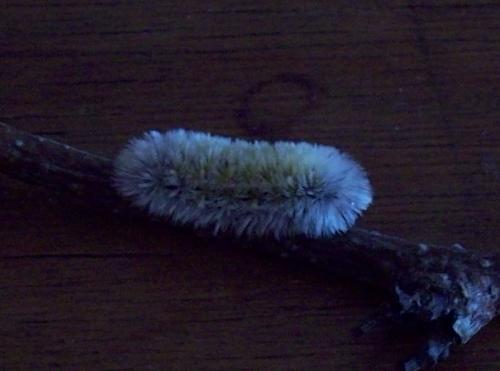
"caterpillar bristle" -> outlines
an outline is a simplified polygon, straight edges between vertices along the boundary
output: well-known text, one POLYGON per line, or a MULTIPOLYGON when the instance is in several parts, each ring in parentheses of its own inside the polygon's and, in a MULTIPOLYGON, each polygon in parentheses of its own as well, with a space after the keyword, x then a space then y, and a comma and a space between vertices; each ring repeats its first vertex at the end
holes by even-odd
POLYGON ((273 236, 278 239, 298 235, 316 238, 326 237, 348 230, 362 211, 368 208, 372 200, 372 190, 365 172, 351 157, 332 147, 302 142, 283 142, 249 141, 228 138, 197 132, 176 129, 162 133, 150 131, 141 138, 134 139, 120 152, 115 161, 115 185, 120 194, 130 199, 134 205, 144 208, 152 215, 164 217, 173 222, 211 230, 215 233, 225 232, 252 237, 273 236))

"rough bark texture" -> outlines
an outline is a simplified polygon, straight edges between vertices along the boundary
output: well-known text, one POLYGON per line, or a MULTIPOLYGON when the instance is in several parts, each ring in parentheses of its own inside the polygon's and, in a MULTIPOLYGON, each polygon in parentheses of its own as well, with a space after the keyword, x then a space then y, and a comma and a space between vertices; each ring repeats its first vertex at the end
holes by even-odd
MULTIPOLYGON (((466 249, 457 244, 450 247, 411 242, 374 231, 353 228, 348 233, 331 240, 315 240, 300 238, 288 242, 260 241, 252 243, 256 249, 286 258, 318 266, 322 269, 351 278, 388 291, 394 294, 394 301, 388 311, 381 313, 380 318, 398 319, 404 316, 429 325, 430 331, 429 339, 423 350, 405 363, 405 370, 415 370, 431 366, 448 355, 450 346, 456 343, 465 343, 497 315, 500 289, 499 257, 491 253, 466 249)), ((0 168, 1 172, 30 183, 40 184, 61 195, 72 194, 72 200, 107 209, 111 212, 141 217, 141 213, 129 207, 127 203, 117 196, 112 186, 112 160, 81 151, 67 145, 17 130, 0 122, 0 168)))
POLYGON ((1 172, 22 181, 42 186, 51 190, 55 195, 62 194, 72 194, 72 202, 85 205, 90 203, 92 206, 110 210, 115 213, 135 214, 130 209, 129 205, 118 196, 112 187, 112 160, 107 158, 92 154, 53 140, 30 134, 13 128, 0 122, 0 166, 1 172))

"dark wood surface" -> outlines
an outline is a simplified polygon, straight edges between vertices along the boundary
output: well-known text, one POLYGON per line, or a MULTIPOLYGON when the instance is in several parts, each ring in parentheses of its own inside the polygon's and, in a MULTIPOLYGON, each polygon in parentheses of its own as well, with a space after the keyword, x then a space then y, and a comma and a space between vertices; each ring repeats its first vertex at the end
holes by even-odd
MULTIPOLYGON (((349 152, 368 169, 376 192, 376 201, 358 225, 417 240, 499 250, 500 164, 500 2, 482 1, 405 2, 401 1, 250 1, 65 1, 5 0, 0 11, 0 121, 111 157, 129 138, 148 129, 182 127, 250 138, 307 140, 334 145, 349 152)), ((243 249, 236 243, 214 243, 189 232, 110 218, 102 210, 86 211, 58 202, 45 191, 0 176, 0 370, 241 370, 344 370, 393 369, 419 345, 418 329, 395 330, 381 329, 358 339, 350 331, 387 298, 360 286, 243 249)), ((458 350, 440 369, 485 370, 500 368, 500 323, 494 322, 468 344, 458 350)))

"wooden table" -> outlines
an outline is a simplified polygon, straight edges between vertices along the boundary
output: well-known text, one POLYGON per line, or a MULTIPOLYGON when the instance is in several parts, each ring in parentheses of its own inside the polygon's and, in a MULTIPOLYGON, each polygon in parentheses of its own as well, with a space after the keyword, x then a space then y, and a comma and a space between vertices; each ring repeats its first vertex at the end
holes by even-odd
MULTIPOLYGON (((0 11, 0 121, 104 155, 113 155, 129 138, 146 130, 182 127, 247 138, 305 140, 334 145, 350 153, 368 169, 376 192, 376 202, 358 224, 415 240, 499 250, 500 167, 500 3, 489 1, 287 1, 193 1, 71 0, 65 1, 5 0, 0 11)), ((0 177, 0 370, 391 370, 408 356, 422 340, 417 330, 381 329, 358 339, 350 331, 382 303, 386 297, 357 285, 239 248, 238 244, 209 242, 188 232, 145 223, 122 222, 108 217, 102 210, 84 211, 53 199, 46 191, 0 177)), ((500 367, 500 327, 496 321, 442 365, 441 370, 491 370, 500 367)))

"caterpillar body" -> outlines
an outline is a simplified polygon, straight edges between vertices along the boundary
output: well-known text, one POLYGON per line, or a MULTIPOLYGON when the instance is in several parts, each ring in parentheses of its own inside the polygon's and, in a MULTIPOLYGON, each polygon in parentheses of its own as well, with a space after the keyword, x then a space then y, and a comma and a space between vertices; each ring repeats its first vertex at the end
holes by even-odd
POLYGON ((198 228, 211 229, 214 233, 225 232, 252 237, 272 236, 278 239, 298 235, 316 238, 326 237, 348 230, 363 211, 368 208, 372 200, 372 189, 366 174, 362 167, 349 156, 333 147, 303 142, 285 142, 249 141, 212 135, 206 133, 175 129, 163 133, 152 131, 145 133, 142 137, 131 140, 115 159, 114 184, 121 195, 130 199, 133 204, 147 210, 150 214, 166 218, 172 222, 191 225, 198 228))

